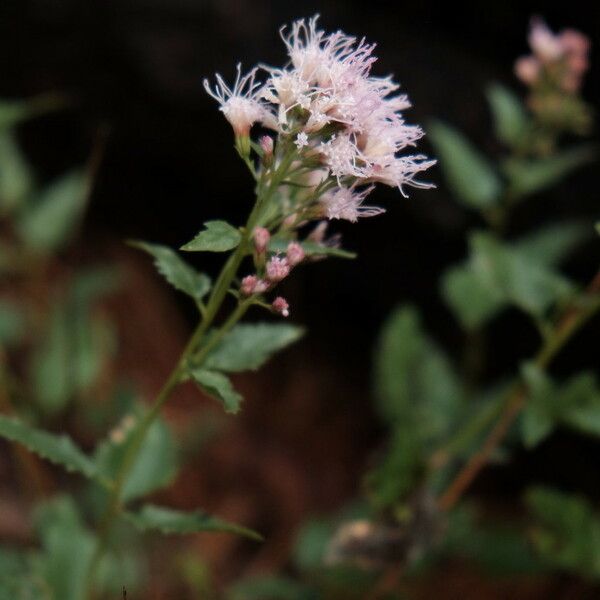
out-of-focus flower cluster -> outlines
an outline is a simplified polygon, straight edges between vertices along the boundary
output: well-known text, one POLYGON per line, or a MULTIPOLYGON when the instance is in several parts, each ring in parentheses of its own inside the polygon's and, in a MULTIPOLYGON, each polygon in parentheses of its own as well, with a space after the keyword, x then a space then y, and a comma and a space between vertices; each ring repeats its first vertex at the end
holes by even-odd
MULTIPOLYGON (((236 81, 229 87, 218 74, 213 88, 206 79, 204 84, 208 93, 219 102, 221 110, 232 126, 236 137, 236 148, 252 170, 258 182, 259 203, 261 191, 268 196, 269 206, 254 233, 256 274, 244 278, 240 290, 246 295, 264 292, 285 278, 292 268, 304 260, 304 249, 291 234, 311 221, 339 219, 355 222, 361 217, 378 216, 384 209, 366 205, 365 201, 377 182, 396 187, 405 195, 406 186, 428 188, 432 186, 419 180, 418 175, 436 162, 421 154, 403 153, 424 135, 421 127, 405 123, 402 113, 410 104, 406 95, 396 93, 399 87, 390 77, 371 76, 375 45, 340 32, 328 34, 318 28, 316 16, 308 21, 300 20, 293 23, 290 31, 280 30, 290 60, 284 68, 256 67, 244 76, 238 64, 236 81), (280 254, 269 255, 267 236, 274 235, 279 239, 286 234, 291 241, 288 246, 279 248, 280 254), (275 134, 261 136, 256 143, 250 139, 251 127, 259 125, 275 134), (264 76, 262 84, 258 79, 259 70, 264 76)), ((325 228, 320 224, 311 235, 312 243, 325 244, 325 228)), ((287 315, 288 308, 278 301, 274 311, 287 315)))
POLYGON ((586 133, 591 123, 591 117, 589 109, 579 96, 584 75, 589 67, 590 39, 575 29, 565 29, 555 35, 541 18, 535 16, 532 20, 528 40, 533 54, 518 59, 515 64, 515 73, 520 80, 530 88, 529 105, 542 124, 559 130, 582 134, 586 133))

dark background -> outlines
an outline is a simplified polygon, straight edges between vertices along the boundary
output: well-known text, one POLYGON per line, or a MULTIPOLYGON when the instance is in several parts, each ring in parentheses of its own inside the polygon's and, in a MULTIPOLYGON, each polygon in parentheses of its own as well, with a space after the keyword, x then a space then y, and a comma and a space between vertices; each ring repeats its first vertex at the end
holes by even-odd
MULTIPOLYGON (((0 97, 25 97, 51 90, 65 92, 74 102, 71 108, 24 125, 19 135, 43 178, 50 178, 75 164, 85 162, 99 130, 106 126, 110 132, 82 240, 140 238, 178 246, 192 237, 206 219, 218 217, 241 225, 252 201, 251 181, 232 148, 232 131, 200 84, 217 71, 230 78, 239 59, 248 67, 260 62, 282 65, 286 55, 277 31, 282 24, 319 12, 324 29, 340 29, 378 42, 377 75, 394 73, 415 105, 407 114, 408 121, 424 124, 433 117, 453 122, 490 153, 502 151, 494 145, 483 87, 494 79, 523 91, 512 75, 513 60, 527 52, 526 35, 530 15, 542 14, 554 30, 573 26, 593 37, 592 64, 583 95, 598 109, 600 97, 600 2, 564 2, 555 7, 548 2, 515 2, 488 0, 471 6, 454 2, 395 2, 346 0, 303 3, 219 0, 38 0, 4 1, 0 5, 0 97)), ((452 354, 458 356, 462 335, 438 296, 437 279, 443 269, 464 257, 465 229, 479 222, 452 202, 437 167, 428 176, 439 185, 436 191, 411 191, 409 200, 389 188, 377 190, 372 199, 389 209, 385 216, 355 225, 333 223, 344 234, 345 246, 360 253, 357 261, 325 261, 298 271, 286 287, 294 322, 306 324, 310 333, 301 347, 305 363, 326 364, 355 391, 350 397, 332 396, 332 408, 367 417, 361 431, 369 446, 376 445, 378 431, 368 401, 372 347, 383 318, 399 302, 414 302, 423 309, 425 322, 452 354)), ((539 478, 598 492, 599 447, 559 435, 499 480, 498 490, 509 494, 535 471, 539 478)), ((513 234, 548 220, 580 215, 599 217, 598 164, 594 164, 517 211, 512 224, 513 234)), ((521 317, 512 313, 501 318, 492 329, 492 351, 487 376, 496 376, 536 349, 536 335, 521 317)), ((557 372, 567 373, 578 366, 598 367, 597 321, 557 364, 557 372)), ((591 278, 598 264, 598 247, 589 243, 566 267, 580 282, 591 278)), ((219 263, 209 256, 202 267, 214 273, 219 263)), ((192 321, 188 305, 177 297, 184 315, 192 321)))

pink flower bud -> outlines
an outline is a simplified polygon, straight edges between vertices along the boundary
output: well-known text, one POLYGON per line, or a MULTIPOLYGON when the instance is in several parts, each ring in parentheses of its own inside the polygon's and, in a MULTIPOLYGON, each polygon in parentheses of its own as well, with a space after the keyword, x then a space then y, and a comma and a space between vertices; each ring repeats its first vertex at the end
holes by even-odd
POLYGON ((271 156, 273 154, 274 146, 274 142, 272 137, 265 135, 260 138, 259 141, 260 146, 264 153, 265 157, 271 156))
POLYGON ((272 282, 278 282, 284 279, 288 276, 290 271, 290 267, 288 262, 286 258, 273 257, 268 262, 266 266, 266 272, 268 280, 272 282))
POLYGON ((534 56, 528 56, 517 59, 514 69, 517 78, 527 85, 531 85, 535 84, 539 77, 540 69, 540 63, 534 56))
POLYGON ((280 314, 284 317, 289 317, 289 305, 287 301, 282 297, 276 297, 272 304, 272 308, 274 312, 280 314))
POLYGON ((242 279, 240 290, 243 295, 248 296, 253 295, 258 279, 255 275, 248 275, 242 279))
POLYGON ((261 227, 257 227, 254 231, 254 240, 256 252, 260 254, 264 253, 266 250, 270 240, 270 235, 269 231, 265 228, 261 227))
POLYGON ((302 247, 298 242, 292 242, 288 245, 286 254, 289 265, 293 267, 299 264, 303 261, 305 257, 305 253, 302 247))

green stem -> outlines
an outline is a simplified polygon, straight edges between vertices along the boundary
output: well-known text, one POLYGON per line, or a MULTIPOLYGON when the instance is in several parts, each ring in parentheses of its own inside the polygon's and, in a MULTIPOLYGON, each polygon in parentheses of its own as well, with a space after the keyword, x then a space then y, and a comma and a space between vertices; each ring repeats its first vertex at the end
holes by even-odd
MULTIPOLYGON (((284 155, 278 168, 272 173, 269 184, 265 186, 265 178, 261 177, 258 184, 257 199, 246 224, 242 231, 242 237, 237 248, 229 257, 216 281, 203 313, 203 318, 189 340, 176 365, 138 426, 123 459, 108 498, 107 507, 100 523, 97 543, 86 578, 86 597, 91 599, 94 595, 93 587, 99 566, 106 551, 113 526, 122 509, 122 496, 125 485, 149 430, 173 391, 184 378, 191 358, 202 342, 219 311, 242 262, 248 252, 248 248, 254 228, 260 223, 261 214, 270 201, 279 185, 285 178, 296 153, 291 151, 284 155)), ((205 345, 201 347, 194 361, 194 365, 200 366, 214 347, 231 328, 239 321, 254 302, 254 298, 250 297, 238 303, 236 308, 215 334, 210 337, 205 345)))

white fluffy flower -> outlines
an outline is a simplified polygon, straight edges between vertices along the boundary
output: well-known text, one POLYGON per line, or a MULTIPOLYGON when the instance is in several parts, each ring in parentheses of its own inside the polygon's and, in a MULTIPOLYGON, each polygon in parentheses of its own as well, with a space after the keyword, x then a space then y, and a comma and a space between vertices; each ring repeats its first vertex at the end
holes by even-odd
POLYGON ((372 190, 375 186, 370 186, 362 191, 357 191, 351 188, 341 187, 336 188, 324 194, 320 201, 326 216, 330 219, 341 219, 355 222, 361 217, 367 217, 376 216, 386 211, 380 207, 364 206, 363 202, 366 197, 372 190))

